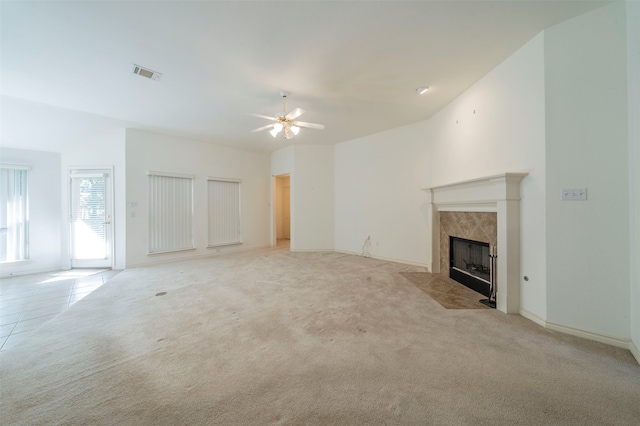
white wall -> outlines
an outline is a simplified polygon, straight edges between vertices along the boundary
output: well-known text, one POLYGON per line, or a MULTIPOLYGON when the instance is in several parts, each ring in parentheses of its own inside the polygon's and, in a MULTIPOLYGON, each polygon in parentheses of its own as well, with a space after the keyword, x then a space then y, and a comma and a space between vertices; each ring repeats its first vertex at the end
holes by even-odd
POLYGON ((629 285, 630 281, 629 232, 629 180, 626 54, 625 3, 615 3, 549 28, 545 33, 546 157, 547 181, 546 189, 547 221, 547 316, 548 322, 608 337, 628 339, 630 331, 629 285), (561 188, 588 187, 588 200, 583 202, 563 202, 560 198, 561 188))
POLYGON ((58 183, 61 172, 61 163, 60 154, 51 152, 35 151, 7 148, 1 148, 0 153, 0 162, 4 163, 26 165, 32 167, 28 174, 29 222, 29 261, 1 264, 0 276, 8 276, 57 270, 61 269, 61 229, 60 216, 62 195, 58 183))
POLYGON ((67 219, 69 215, 69 178, 68 174, 70 168, 85 168, 89 169, 104 166, 112 166, 114 171, 113 182, 113 193, 114 215, 112 222, 114 234, 114 269, 124 269, 126 258, 126 178, 125 155, 125 129, 106 129, 79 140, 74 140, 63 145, 61 149, 62 171, 61 175, 62 201, 62 242, 63 264, 65 269, 71 266, 69 256, 70 250, 69 243, 70 225, 67 219))
POLYGON ((291 146, 272 152, 271 157, 271 175, 274 176, 293 173, 294 163, 294 147, 292 144, 291 146))
MULTIPOLYGON (((428 208, 423 188, 506 172, 529 172, 522 185, 522 272, 531 278, 522 292, 522 306, 541 317, 545 316, 545 241, 539 229, 544 229, 545 196, 544 145, 544 88, 543 35, 538 35, 457 99, 429 120, 345 143, 336 146, 336 250, 360 253, 366 237, 370 235, 372 243, 370 253, 374 256, 427 265, 431 259, 430 232, 427 228, 428 208)), ((423 100, 428 103, 428 94, 423 100)))
POLYGON ((636 358, 640 363, 640 260, 640 210, 640 24, 640 2, 634 1, 627 1, 627 60, 629 137, 630 197, 630 204, 631 248, 630 253, 631 265, 630 314, 632 349, 636 358))
MULTIPOLYGON (((2 126, 0 126, 0 141, 3 146, 28 150, 54 152, 58 159, 58 172, 55 178, 47 178, 47 189, 51 194, 55 193, 59 196, 55 204, 48 202, 46 209, 49 214, 52 205, 56 206, 55 226, 59 235, 56 239, 56 269, 66 269, 70 267, 69 252, 69 233, 68 166, 114 166, 114 198, 115 215, 113 219, 115 235, 115 268, 120 269, 125 266, 125 191, 124 122, 117 120, 4 96, 0 96, 0 102, 2 109, 2 126)), ((32 215, 36 207, 32 206, 32 215)))
POLYGON ((321 145, 294 145, 294 169, 291 180, 291 202, 293 206, 291 210, 292 233, 291 250, 334 250, 334 147, 321 145))
POLYGON ((430 256, 428 237, 425 194, 421 190, 425 185, 428 169, 427 143, 424 134, 427 123, 420 123, 335 145, 335 250, 360 254, 366 239, 370 237, 371 244, 368 251, 371 256, 421 265, 426 265, 430 256))
POLYGON ((429 121, 425 136, 431 145, 428 166, 429 173, 428 186, 443 184, 507 172, 528 172, 521 185, 521 309, 540 318, 545 318, 546 306, 545 219, 545 185, 544 46, 544 34, 539 34, 429 121), (528 276, 529 281, 524 281, 523 276, 528 276))
POLYGON ((180 138, 130 129, 126 129, 126 171, 127 180, 126 189, 127 213, 127 266, 133 266, 201 256, 213 255, 217 253, 269 246, 270 196, 270 158, 268 154, 216 146, 180 138), (153 255, 148 255, 148 177, 146 173, 150 170, 196 175, 194 187, 195 223, 195 238, 196 250, 153 255), (243 244, 217 248, 207 248, 207 217, 206 180, 208 176, 242 179, 242 216, 243 244), (132 202, 137 203, 137 207, 130 207, 132 202))

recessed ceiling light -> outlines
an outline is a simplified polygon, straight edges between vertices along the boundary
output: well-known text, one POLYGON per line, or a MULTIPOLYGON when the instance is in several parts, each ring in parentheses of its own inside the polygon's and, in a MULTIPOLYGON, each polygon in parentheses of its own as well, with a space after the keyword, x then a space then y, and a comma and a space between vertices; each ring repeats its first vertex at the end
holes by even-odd
POLYGON ((429 90, 429 87, 418 87, 416 90, 416 92, 420 95, 424 94, 425 93, 429 90))

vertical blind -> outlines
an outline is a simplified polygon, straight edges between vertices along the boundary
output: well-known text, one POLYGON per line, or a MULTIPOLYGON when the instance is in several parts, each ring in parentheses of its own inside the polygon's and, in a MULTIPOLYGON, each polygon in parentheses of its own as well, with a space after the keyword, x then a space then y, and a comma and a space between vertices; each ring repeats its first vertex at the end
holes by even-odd
POLYGON ((13 262, 28 259, 28 201, 27 190, 28 166, 1 165, 0 170, 0 262, 13 262))
POLYGON ((240 200, 240 187, 241 183, 238 181, 222 180, 210 178, 208 181, 208 227, 209 231, 208 242, 209 246, 217 246, 235 244, 242 243, 240 200))
POLYGON ((157 172, 149 172, 149 227, 149 253, 155 253, 191 249, 195 248, 194 239, 193 176, 164 174, 157 172))
POLYGON ((105 187, 107 175, 100 173, 71 174, 71 222, 73 239, 72 244, 72 259, 107 259, 106 196, 105 187))

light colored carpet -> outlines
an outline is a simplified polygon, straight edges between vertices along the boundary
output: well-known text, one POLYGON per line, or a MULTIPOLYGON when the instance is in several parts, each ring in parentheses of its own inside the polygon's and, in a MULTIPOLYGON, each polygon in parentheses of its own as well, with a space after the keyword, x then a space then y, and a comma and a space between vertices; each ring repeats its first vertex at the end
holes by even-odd
POLYGON ((1 424, 201 425, 324 424, 426 424, 451 425, 606 424, 635 425, 640 418, 640 368, 628 351, 548 331, 518 316, 509 316, 493 310, 447 310, 402 276, 401 272, 421 272, 420 268, 335 253, 292 253, 282 249, 270 249, 126 270, 35 332, 28 341, 0 354, 1 424))

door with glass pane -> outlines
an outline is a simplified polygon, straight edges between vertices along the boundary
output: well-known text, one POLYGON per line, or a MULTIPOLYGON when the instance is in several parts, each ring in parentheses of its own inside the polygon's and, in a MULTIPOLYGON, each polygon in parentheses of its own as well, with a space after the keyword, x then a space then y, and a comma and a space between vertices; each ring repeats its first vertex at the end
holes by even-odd
POLYGON ((71 262, 73 268, 95 268, 112 267, 112 258, 113 218, 112 209, 112 170, 83 170, 75 169, 70 171, 70 212, 71 262))

